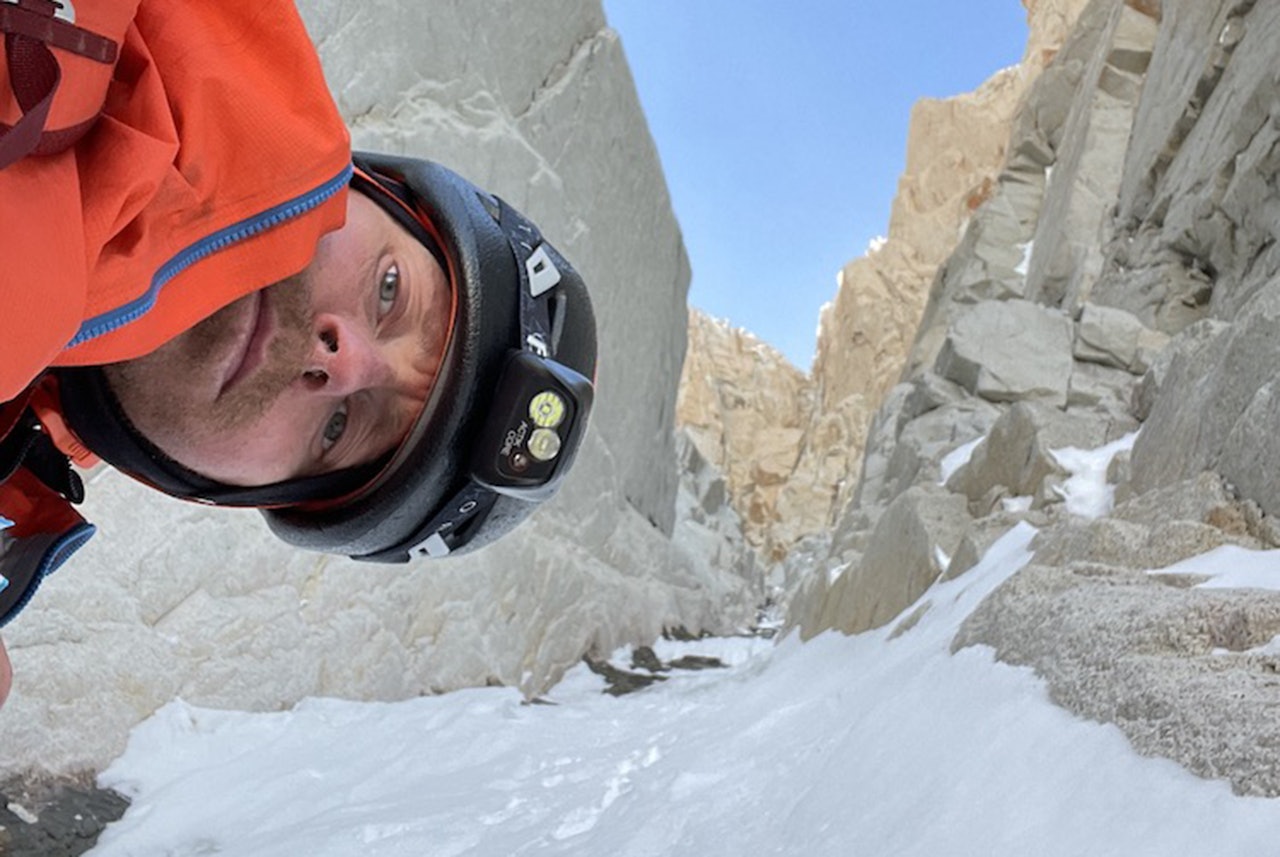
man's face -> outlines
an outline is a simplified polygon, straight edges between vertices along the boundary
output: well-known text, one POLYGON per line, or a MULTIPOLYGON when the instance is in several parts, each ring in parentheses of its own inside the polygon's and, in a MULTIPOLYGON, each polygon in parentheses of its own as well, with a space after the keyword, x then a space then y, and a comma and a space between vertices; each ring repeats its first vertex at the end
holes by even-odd
POLYGON ((452 296, 447 275, 426 248, 366 197, 352 190, 344 227, 320 240, 314 260, 300 275, 240 299, 146 356, 103 369, 127 416, 145 437, 182 465, 225 484, 252 486, 342 469, 374 460, 400 443, 424 405, 438 371, 450 320, 452 296))

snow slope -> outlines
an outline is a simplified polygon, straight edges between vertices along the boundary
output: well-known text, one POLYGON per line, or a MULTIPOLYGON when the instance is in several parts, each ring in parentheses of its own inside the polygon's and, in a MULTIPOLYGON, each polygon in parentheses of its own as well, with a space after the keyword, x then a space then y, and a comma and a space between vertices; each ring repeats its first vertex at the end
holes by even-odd
POLYGON ((1081 721, 1049 703, 1044 686, 1029 670, 998 664, 984 647, 949 652, 954 631, 985 595, 1027 562, 1034 529, 1022 524, 999 541, 976 569, 925 594, 929 608, 914 626, 894 637, 891 627, 849 638, 829 634, 802 645, 791 639, 774 648, 758 640, 705 641, 689 647, 733 662, 731 669, 683 674, 621 699, 602 695, 598 678, 580 668, 549 694, 554 705, 525 705, 511 689, 474 690, 392 704, 311 700, 286 713, 250 714, 213 711, 172 703, 135 731, 127 751, 99 780, 133 796, 134 806, 102 838, 94 856, 215 854, 258 855, 611 855, 949 855, 1236 855, 1274 853, 1280 802, 1234 796, 1224 782, 1201 781, 1170 761, 1138 757, 1116 728, 1081 721))

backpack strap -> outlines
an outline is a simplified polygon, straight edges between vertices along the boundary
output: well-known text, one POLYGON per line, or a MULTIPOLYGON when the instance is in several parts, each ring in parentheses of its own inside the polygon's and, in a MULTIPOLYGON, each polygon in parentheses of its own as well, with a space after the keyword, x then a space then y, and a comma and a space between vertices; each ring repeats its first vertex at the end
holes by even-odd
POLYGON ((47 0, 17 0, 18 3, 0 2, 0 31, 5 32, 5 50, 11 87, 23 114, 18 122, 0 132, 0 170, 30 154, 40 154, 58 151, 78 138, 97 117, 50 135, 45 133, 50 110, 61 82, 61 69, 49 46, 105 64, 114 64, 118 55, 117 42, 54 17, 61 4, 47 0))
POLYGON ((43 579, 91 537, 94 530, 70 505, 83 499, 83 487, 78 476, 41 426, 30 404, 37 390, 35 383, 16 399, 0 405, 0 628, 30 602, 43 579))
POLYGON ((84 495, 83 482, 72 467, 70 457, 60 450, 42 425, 31 403, 36 393, 38 381, 16 399, 0 406, 0 485, 9 480, 20 468, 24 468, 47 488, 74 504, 83 503, 84 495))

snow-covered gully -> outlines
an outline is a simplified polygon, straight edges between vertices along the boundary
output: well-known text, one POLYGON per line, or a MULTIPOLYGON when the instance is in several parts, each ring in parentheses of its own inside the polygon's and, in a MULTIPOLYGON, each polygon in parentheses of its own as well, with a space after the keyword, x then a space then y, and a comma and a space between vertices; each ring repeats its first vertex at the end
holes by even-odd
MULTIPOLYGON (((1226 783, 1198 779, 1171 761, 1139 757, 1117 729, 1079 720, 1050 703, 1043 683, 1028 670, 999 664, 983 646, 949 652, 956 629, 982 598, 1027 562, 1034 529, 1022 524, 999 541, 975 570, 926 592, 927 609, 915 624, 846 637, 829 633, 805 644, 744 638, 658 644, 658 656, 667 661, 690 651, 723 659, 730 669, 670 673, 668 679, 622 697, 603 694, 603 681, 584 666, 572 672, 541 704, 526 704, 513 689, 479 689, 391 704, 311 700, 286 713, 247 714, 199 709, 175 701, 134 732, 127 752, 101 776, 101 783, 129 793, 133 807, 102 836, 94 857, 225 854, 247 855, 628 855, 1014 855, 1267 853, 1280 820, 1280 803, 1233 795, 1226 783)), ((1280 566, 1280 558, 1265 552, 1254 559, 1280 566)), ((1207 561, 1195 573, 1213 573, 1207 561)))

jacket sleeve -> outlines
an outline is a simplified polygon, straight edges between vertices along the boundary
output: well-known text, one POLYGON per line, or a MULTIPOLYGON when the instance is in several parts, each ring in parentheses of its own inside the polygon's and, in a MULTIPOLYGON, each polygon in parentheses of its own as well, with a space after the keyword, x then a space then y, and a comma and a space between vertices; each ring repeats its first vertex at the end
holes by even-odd
POLYGON ((77 331, 85 309, 87 280, 80 189, 76 160, 72 153, 25 159, 0 171, 0 259, 5 260, 0 275, 0 343, 4 343, 0 367, 0 403, 14 398, 53 361, 77 331))

